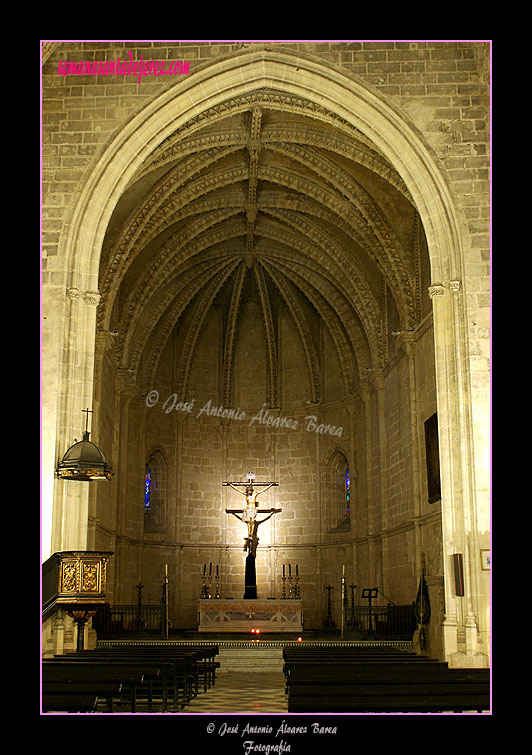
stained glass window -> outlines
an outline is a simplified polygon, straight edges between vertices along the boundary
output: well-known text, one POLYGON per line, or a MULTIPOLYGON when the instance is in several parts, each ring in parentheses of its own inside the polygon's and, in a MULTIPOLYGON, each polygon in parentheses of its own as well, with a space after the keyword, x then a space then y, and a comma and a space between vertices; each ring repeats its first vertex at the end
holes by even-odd
POLYGON ((347 468, 345 475, 345 488, 346 510, 346 514, 350 516, 350 477, 349 468, 347 468))
POLYGON ((151 487, 152 478, 151 475, 151 470, 147 467, 145 478, 145 513, 149 512, 150 507, 151 487))

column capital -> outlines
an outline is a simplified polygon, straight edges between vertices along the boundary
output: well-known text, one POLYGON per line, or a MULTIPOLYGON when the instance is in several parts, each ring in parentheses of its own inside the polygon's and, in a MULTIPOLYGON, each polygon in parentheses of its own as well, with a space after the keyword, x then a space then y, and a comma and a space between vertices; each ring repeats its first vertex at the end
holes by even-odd
POLYGON ((374 369, 370 376, 368 382, 369 384, 373 383, 374 386, 377 391, 382 390, 384 387, 385 380, 383 371, 381 370, 374 369))
POLYGON ((444 296, 446 292, 446 287, 442 284, 434 284, 428 287, 428 293, 430 298, 433 299, 436 297, 444 296))
POLYGON ((402 331, 395 334, 396 336, 396 344, 398 349, 402 349, 409 357, 415 354, 416 346, 417 342, 416 340, 416 336, 413 331, 402 331))
POLYGON ((118 367, 116 372, 117 380, 117 388, 120 393, 124 393, 131 397, 137 398, 141 396, 135 380, 135 371, 132 369, 124 367, 118 367))
POLYGON ((358 393, 363 403, 366 404, 370 401, 371 397, 372 390, 370 385, 366 382, 362 383, 358 386, 358 393))
POLYGON ((428 293, 430 298, 432 299, 439 296, 444 296, 449 289, 452 293, 456 293, 460 291, 463 283, 459 280, 453 280, 444 282, 432 284, 432 285, 428 287, 428 293))
POLYGON ((76 287, 71 287, 67 289, 67 296, 72 300, 80 300, 89 305, 98 306, 101 300, 101 294, 96 291, 83 291, 76 287))
POLYGON ((83 292, 83 300, 86 304, 94 306, 98 306, 101 300, 101 294, 96 291, 83 292))

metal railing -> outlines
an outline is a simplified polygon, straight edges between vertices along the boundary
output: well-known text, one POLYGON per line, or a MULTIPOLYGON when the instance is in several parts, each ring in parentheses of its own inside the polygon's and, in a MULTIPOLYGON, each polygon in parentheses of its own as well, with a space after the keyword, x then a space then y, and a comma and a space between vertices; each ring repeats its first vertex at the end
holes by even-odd
POLYGON ((347 608, 347 626, 349 630, 365 633, 371 636, 382 637, 407 638, 411 639, 416 628, 416 624, 412 605, 365 606, 356 605, 347 608))
POLYGON ((93 618, 92 623, 99 639, 110 639, 122 636, 145 635, 160 636, 163 630, 164 607, 161 603, 157 605, 118 605, 102 608, 93 618))

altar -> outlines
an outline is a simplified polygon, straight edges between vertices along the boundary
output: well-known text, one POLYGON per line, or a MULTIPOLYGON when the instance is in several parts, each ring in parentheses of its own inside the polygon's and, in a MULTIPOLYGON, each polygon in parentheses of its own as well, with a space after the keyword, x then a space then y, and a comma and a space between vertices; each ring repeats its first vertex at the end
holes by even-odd
POLYGON ((244 539, 244 550, 247 554, 245 563, 244 594, 242 599, 223 599, 219 597, 220 581, 220 570, 217 564, 214 573, 210 562, 207 575, 207 564, 203 565, 202 585, 201 596, 198 602, 198 631, 217 633, 251 633, 257 631, 261 633, 302 632, 303 628, 302 602, 299 595, 299 576, 297 564, 294 573, 294 583, 292 583, 291 563, 288 567, 288 590, 287 592, 285 564, 283 568, 281 599, 258 599, 256 577, 256 553, 259 542, 258 533, 259 526, 276 514, 283 511, 279 508, 260 509, 257 503, 257 498, 273 487, 279 486, 279 482, 255 482, 255 473, 248 473, 246 482, 225 481, 221 484, 225 487, 229 487, 244 496, 246 503, 245 508, 233 509, 226 508, 226 513, 233 515, 245 524, 247 535, 244 539))
POLYGON ((244 599, 240 600, 232 599, 200 599, 198 603, 198 627, 200 632, 225 632, 229 633, 242 632, 250 633, 258 629, 261 633, 272 632, 301 632, 303 628, 303 614, 302 601, 298 599, 244 599))

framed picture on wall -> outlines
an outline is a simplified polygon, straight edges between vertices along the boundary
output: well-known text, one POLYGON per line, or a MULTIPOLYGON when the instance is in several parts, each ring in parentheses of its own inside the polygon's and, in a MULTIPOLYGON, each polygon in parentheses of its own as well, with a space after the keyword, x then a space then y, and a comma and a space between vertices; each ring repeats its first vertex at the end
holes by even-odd
POLYGON ((480 549, 481 563, 481 570, 490 570, 491 564, 491 558, 490 549, 480 549))
POLYGON ((441 500, 440 470, 439 457, 439 448, 438 431, 437 412, 424 422, 425 434, 425 442, 428 490, 428 501, 430 504, 441 500))

